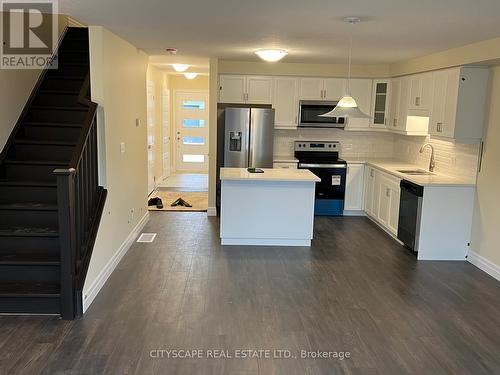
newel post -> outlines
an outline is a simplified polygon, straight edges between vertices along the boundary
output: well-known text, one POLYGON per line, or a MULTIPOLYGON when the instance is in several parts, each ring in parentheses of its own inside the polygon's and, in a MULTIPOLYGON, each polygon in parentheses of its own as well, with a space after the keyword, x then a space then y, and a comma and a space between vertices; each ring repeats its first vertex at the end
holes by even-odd
POLYGON ((76 252, 75 243, 76 234, 75 217, 75 180, 76 170, 72 168, 67 169, 58 169, 54 170, 57 180, 57 195, 58 213, 60 256, 61 265, 60 270, 60 290, 61 318, 70 320, 75 318, 78 314, 76 307, 76 288, 75 275, 76 261, 75 256, 76 252))

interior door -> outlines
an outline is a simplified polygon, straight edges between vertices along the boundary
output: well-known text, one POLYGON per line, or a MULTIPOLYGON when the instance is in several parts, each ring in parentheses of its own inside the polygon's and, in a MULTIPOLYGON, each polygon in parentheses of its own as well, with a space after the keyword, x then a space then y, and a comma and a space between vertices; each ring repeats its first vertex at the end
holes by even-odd
POLYGON ((153 81, 148 81, 147 84, 147 145, 148 167, 148 190, 149 192, 153 191, 156 187, 155 174, 155 131, 155 103, 154 99, 155 85, 153 81))
POLYGON ((208 91, 177 91, 175 94, 175 137, 176 147, 175 170, 180 173, 186 172, 197 173, 208 173, 208 153, 209 149, 208 144, 208 125, 208 91))

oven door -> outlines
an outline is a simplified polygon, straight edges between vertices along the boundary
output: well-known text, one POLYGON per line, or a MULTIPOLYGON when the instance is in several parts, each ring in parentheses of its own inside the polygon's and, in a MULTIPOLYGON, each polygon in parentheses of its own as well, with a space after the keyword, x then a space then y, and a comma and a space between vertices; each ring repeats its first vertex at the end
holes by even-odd
POLYGON ((343 216, 346 181, 346 176, 347 166, 344 164, 299 163, 299 169, 308 169, 322 180, 316 183, 315 198, 315 215, 343 216))

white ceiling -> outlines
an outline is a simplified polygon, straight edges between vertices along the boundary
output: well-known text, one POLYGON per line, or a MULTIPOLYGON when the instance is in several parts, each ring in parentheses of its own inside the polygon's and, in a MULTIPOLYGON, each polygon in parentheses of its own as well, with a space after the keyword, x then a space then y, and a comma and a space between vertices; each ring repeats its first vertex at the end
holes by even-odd
POLYGON ((340 21, 345 16, 359 16, 367 21, 354 26, 354 63, 388 63, 412 58, 490 38, 500 36, 500 0, 245 0, 59 0, 59 10, 92 25, 102 25, 153 55, 162 54, 167 47, 179 48, 179 55, 187 55, 239 60, 258 61, 252 52, 257 48, 272 47, 286 48, 291 53, 282 61, 314 63, 343 62, 346 54, 348 34, 351 26, 340 21))

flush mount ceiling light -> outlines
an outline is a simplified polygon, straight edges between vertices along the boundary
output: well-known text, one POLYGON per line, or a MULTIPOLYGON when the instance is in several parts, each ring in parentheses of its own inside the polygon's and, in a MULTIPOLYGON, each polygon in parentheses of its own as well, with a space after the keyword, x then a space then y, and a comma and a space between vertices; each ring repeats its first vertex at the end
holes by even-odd
POLYGON ((189 67, 189 65, 185 64, 171 64, 171 65, 176 72, 182 72, 186 71, 189 67))
POLYGON ((280 60, 288 54, 288 52, 284 50, 280 49, 260 49, 254 52, 262 59, 268 62, 276 62, 280 60))
MULTIPOLYGON (((340 117, 363 118, 371 118, 367 114, 363 113, 359 108, 355 99, 352 97, 350 88, 351 72, 352 48, 352 29, 351 29, 349 49, 348 62, 348 76, 346 92, 344 96, 340 100, 332 111, 326 113, 318 116, 323 117, 340 117)), ((347 17, 343 20, 353 26, 362 20, 358 17, 347 17)))
POLYGON ((185 78, 190 79, 190 80, 195 79, 198 75, 198 73, 192 72, 187 72, 185 73, 184 74, 185 78))

